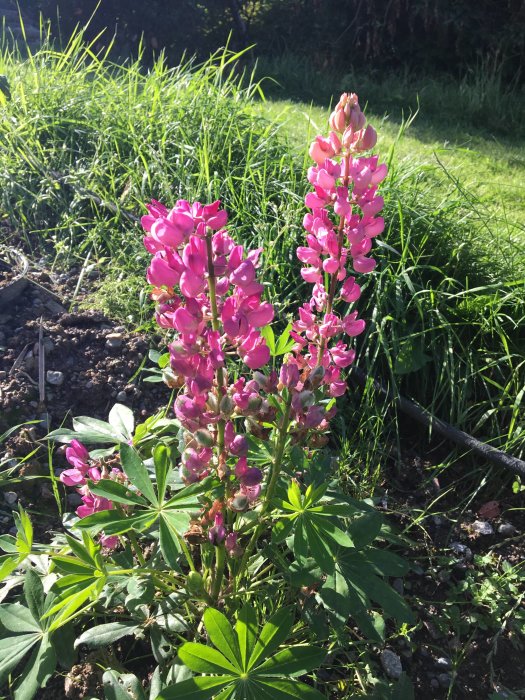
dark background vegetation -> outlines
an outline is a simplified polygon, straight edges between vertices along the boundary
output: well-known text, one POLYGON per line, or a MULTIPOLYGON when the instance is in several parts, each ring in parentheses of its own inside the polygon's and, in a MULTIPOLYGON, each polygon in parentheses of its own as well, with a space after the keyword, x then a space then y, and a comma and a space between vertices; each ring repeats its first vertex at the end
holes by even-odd
MULTIPOLYGON (((390 68, 406 67, 418 71, 447 72, 455 76, 489 55, 501 63, 507 80, 523 80, 525 48, 525 0, 212 0, 205 2, 193 0, 83 0, 37 0, 36 5, 52 23, 54 34, 68 37, 77 23, 84 24, 100 3, 87 35, 94 39, 102 29, 106 29, 100 44, 107 43, 114 31, 117 37, 115 47, 119 56, 136 53, 142 36, 147 59, 165 47, 170 61, 177 62, 184 52, 205 58, 218 47, 225 44, 230 34, 233 49, 256 43, 256 54, 264 56, 288 52, 306 57, 323 69, 390 68)), ((35 7, 35 0, 21 0, 28 6, 35 7)))

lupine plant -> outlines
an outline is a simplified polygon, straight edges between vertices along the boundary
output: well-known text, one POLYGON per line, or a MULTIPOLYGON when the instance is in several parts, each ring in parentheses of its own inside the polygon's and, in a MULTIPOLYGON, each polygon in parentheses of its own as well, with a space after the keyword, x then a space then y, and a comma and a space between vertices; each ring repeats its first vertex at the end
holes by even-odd
POLYGON ((25 567, 26 581, 18 600, 0 606, 0 624, 15 652, 0 660, 0 682, 12 675, 16 699, 31 698, 57 665, 56 631, 76 636, 75 649, 98 651, 107 698, 147 697, 142 684, 101 651, 118 642, 121 648, 151 649, 151 698, 321 698, 326 691, 309 674, 322 663, 330 646, 333 657, 345 642, 348 625, 379 644, 385 638, 387 617, 399 623, 411 622, 411 611, 384 578, 405 573, 404 560, 373 542, 392 537, 374 506, 345 497, 334 480, 328 426, 347 387, 343 372, 356 358, 350 341, 366 327, 354 307, 362 292, 355 276, 372 272, 376 262, 369 256, 374 238, 384 230, 378 186, 388 171, 370 152, 377 134, 366 121, 355 94, 343 94, 330 117, 330 135, 317 137, 308 151, 315 163, 307 173, 314 190, 306 196, 305 241, 297 250, 303 279, 311 286, 310 298, 298 308, 296 319, 275 321, 273 306, 264 299, 263 249, 247 251, 226 229, 228 217, 218 201, 207 205, 180 200, 171 208, 152 200, 142 221, 145 247, 152 257, 147 273, 157 323, 166 334, 169 351, 155 355, 163 378, 174 393, 173 415, 164 412, 135 426, 131 410, 117 403, 106 422, 84 417, 74 419, 73 430, 59 429, 49 437, 68 444, 64 454, 70 466, 59 475, 63 484, 77 489, 83 502, 49 546, 34 546, 30 521, 22 510, 18 521, 19 537, 4 537, 2 568, 12 590, 25 579, 16 573, 25 567), (49 652, 35 651, 20 682, 15 679, 28 650, 45 639, 49 652))

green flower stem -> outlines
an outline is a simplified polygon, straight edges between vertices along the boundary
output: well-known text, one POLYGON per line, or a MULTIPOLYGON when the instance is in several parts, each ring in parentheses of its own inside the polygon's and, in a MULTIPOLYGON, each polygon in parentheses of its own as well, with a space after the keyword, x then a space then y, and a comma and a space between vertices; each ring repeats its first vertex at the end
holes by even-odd
POLYGON ((271 469, 264 502, 260 514, 260 522, 254 531, 252 536, 245 550, 237 575, 238 581, 241 581, 247 567, 249 558, 264 528, 264 517, 269 509, 271 504, 281 471, 282 463, 290 421, 291 405, 291 393, 285 405, 285 409, 276 448, 275 457, 271 469))
MULTIPOLYGON (((337 272, 330 275, 330 283, 326 305, 325 314, 331 314, 333 310, 333 307, 337 285, 337 272)), ((345 216, 341 215, 339 218, 338 232, 338 256, 340 259, 343 243, 343 233, 345 220, 345 216)), ((326 339, 322 338, 320 343, 317 363, 317 367, 321 365, 324 353, 326 349, 326 339)), ((350 153, 344 156, 346 174, 343 182, 343 186, 348 187, 349 179, 349 167, 350 153)))
POLYGON ((213 600, 218 600, 221 588, 224 572, 226 557, 226 551, 224 545, 215 546, 216 559, 215 560, 215 569, 211 592, 211 596, 213 600))
POLYGON ((146 567, 146 562, 135 534, 131 529, 128 533, 129 539, 138 561, 141 567, 146 567))
POLYGON ((194 563, 189 549, 183 536, 179 536, 177 532, 177 537, 179 541, 182 551, 192 572, 196 572, 197 571, 194 563))
MULTIPOLYGON (((219 331, 220 327, 217 302, 216 289, 216 279, 213 261, 212 236, 212 231, 208 229, 206 237, 208 272, 208 285, 212 317, 212 327, 214 331, 219 331)), ((218 411, 220 411, 220 405, 223 394, 224 384, 224 376, 223 367, 217 368, 217 382, 218 386, 217 391, 218 411)), ((225 420, 218 420, 218 439, 217 443, 219 458, 224 451, 224 442, 225 420)))

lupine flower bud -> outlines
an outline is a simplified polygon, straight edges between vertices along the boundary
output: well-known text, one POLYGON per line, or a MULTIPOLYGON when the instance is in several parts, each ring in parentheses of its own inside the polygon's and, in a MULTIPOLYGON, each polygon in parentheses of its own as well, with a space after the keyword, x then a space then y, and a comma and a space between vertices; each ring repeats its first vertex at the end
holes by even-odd
POLYGON ((234 405, 232 400, 229 395, 224 395, 220 402, 220 414, 223 416, 228 417, 232 414, 234 409, 234 405))
POLYGON ((212 447, 215 443, 213 436, 210 431, 204 428, 202 428, 195 431, 194 436, 199 444, 205 447, 212 447))
POLYGON ((226 530, 224 526, 224 517, 222 513, 218 513, 215 517, 214 522, 214 526, 210 528, 208 534, 208 538, 211 543, 215 545, 221 544, 224 540, 226 536, 226 530))

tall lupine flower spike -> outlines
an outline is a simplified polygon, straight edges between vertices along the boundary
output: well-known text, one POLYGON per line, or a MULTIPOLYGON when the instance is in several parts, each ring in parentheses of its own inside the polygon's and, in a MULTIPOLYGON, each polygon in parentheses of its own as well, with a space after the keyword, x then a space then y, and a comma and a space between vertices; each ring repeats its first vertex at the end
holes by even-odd
MULTIPOLYGON (((199 481, 215 471, 225 484, 225 503, 231 510, 242 511, 259 498, 262 472, 249 466, 246 459, 248 448, 246 437, 236 432, 235 419, 255 415, 261 409, 268 409, 259 393, 259 383, 241 377, 229 386, 226 365, 226 353, 236 354, 250 370, 259 370, 269 361, 270 351, 260 331, 273 320, 274 312, 272 305, 262 300, 263 286, 256 280, 261 250, 245 251, 243 246, 237 245, 224 228, 228 217, 218 201, 206 206, 181 200, 170 210, 156 200, 147 206, 148 214, 141 220, 146 233, 144 244, 153 257, 147 273, 148 282, 155 286, 152 296, 156 301, 156 321, 164 328, 174 330, 169 348, 174 384, 182 389, 174 402, 174 413, 184 429, 184 449, 181 458, 181 476, 188 483, 199 481)), ((220 515, 209 528, 209 540, 220 545, 227 535, 220 515)), ((239 551, 233 544, 228 551, 239 551)))
POLYGON ((297 256, 304 265, 301 271, 302 278, 313 286, 311 299, 299 309, 298 318, 293 325, 292 335, 296 342, 294 352, 281 372, 281 384, 289 386, 293 376, 294 395, 291 406, 294 417, 303 428, 324 428, 329 417, 316 402, 312 388, 325 387, 329 396, 336 397, 345 393, 346 385, 340 372, 354 361, 355 352, 339 337, 343 334, 354 338, 365 330, 365 322, 358 318, 357 311, 349 311, 347 306, 359 300, 361 289, 353 275, 347 275, 350 262, 356 274, 365 274, 372 271, 377 263, 369 256, 373 239, 384 230, 384 220, 377 216, 383 206, 383 198, 377 194, 377 187, 387 174, 386 164, 379 165, 377 156, 362 155, 376 144, 377 136, 372 126, 366 124, 366 119, 360 108, 357 94, 344 92, 329 119, 331 130, 328 137, 317 136, 308 151, 316 164, 308 170, 308 179, 314 190, 306 195, 305 204, 312 211, 304 217, 306 244, 297 248, 297 256), (344 313, 338 313, 334 307, 342 305, 344 313), (295 364, 297 372, 290 370, 295 364))

